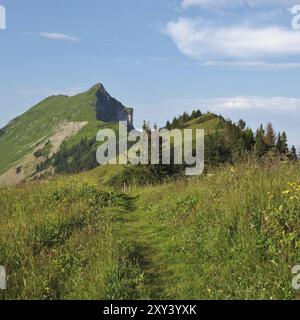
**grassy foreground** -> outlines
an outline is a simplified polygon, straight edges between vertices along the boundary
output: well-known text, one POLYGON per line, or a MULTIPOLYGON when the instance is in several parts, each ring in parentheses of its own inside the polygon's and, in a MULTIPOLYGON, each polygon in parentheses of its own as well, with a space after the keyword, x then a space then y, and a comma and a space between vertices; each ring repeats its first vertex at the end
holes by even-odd
POLYGON ((135 188, 122 192, 108 190, 104 183, 91 175, 82 175, 45 182, 28 183, 17 188, 0 188, 0 264, 6 266, 8 277, 8 291, 0 291, 0 299, 247 299, 296 299, 298 293, 292 289, 292 267, 300 262, 300 187, 299 164, 285 163, 270 167, 252 164, 221 168, 210 174, 186 181, 179 181, 163 185, 135 188))

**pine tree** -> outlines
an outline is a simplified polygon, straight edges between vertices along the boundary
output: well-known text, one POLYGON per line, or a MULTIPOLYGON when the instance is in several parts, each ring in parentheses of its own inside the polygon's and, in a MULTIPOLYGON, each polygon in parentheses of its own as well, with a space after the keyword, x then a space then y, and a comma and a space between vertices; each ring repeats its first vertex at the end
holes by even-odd
POLYGON ((144 132, 145 131, 148 129, 147 123, 144 119, 143 124, 142 128, 144 132))
POLYGON ((264 155, 267 151, 267 147, 265 140, 265 129, 264 131, 262 124, 259 129, 258 129, 256 133, 255 144, 255 152, 258 157, 260 157, 264 155))
POLYGON ((276 139, 275 131, 273 127, 272 123, 268 123, 266 128, 265 141, 269 148, 270 149, 274 148, 275 147, 276 139))
POLYGON ((279 133, 278 134, 276 145, 276 148, 279 154, 284 155, 286 155, 288 152, 287 136, 285 132, 281 133, 283 134, 279 133))
POLYGON ((182 116, 182 121, 185 122, 189 121, 189 116, 187 112, 184 112, 182 116))
POLYGON ((298 159, 297 154, 297 152, 295 146, 293 145, 290 151, 290 159, 294 161, 298 159))
POLYGON ((246 122, 244 120, 240 119, 238 122, 238 124, 237 124, 240 129, 243 130, 246 128, 246 122))
POLYGON ((282 137, 280 131, 277 136, 276 146, 275 146, 278 153, 281 154, 282 146, 282 137))
POLYGON ((288 141, 286 132, 284 131, 282 134, 282 142, 283 150, 283 154, 287 154, 289 150, 288 147, 288 141))
POLYGON ((196 112, 196 116, 197 118, 202 116, 202 112, 198 109, 196 112))
POLYGON ((249 151, 252 150, 255 144, 255 141, 254 134, 251 128, 247 127, 242 133, 242 135, 244 143, 245 149, 249 151))
POLYGON ((177 117, 174 117, 173 121, 172 122, 172 129, 176 128, 178 125, 178 121, 177 117))
POLYGON ((166 129, 169 130, 173 129, 172 128, 172 126, 170 122, 170 121, 167 121, 166 125, 166 129))

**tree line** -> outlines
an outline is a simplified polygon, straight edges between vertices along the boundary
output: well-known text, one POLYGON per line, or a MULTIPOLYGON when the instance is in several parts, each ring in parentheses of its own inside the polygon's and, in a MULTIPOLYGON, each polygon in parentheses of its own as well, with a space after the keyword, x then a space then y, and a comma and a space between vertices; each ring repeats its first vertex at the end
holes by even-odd
POLYGON ((294 145, 289 150, 287 133, 285 131, 276 133, 272 123, 268 123, 265 128, 262 124, 255 132, 248 126, 246 122, 242 119, 235 123, 228 119, 225 120, 220 114, 219 116, 209 112, 203 114, 198 108, 190 114, 186 112, 170 121, 166 122, 165 128, 171 130, 176 128, 181 129, 185 127, 191 121, 197 119, 196 123, 200 124, 213 118, 218 119, 219 123, 213 132, 208 133, 205 138, 205 156, 206 164, 211 165, 217 165, 228 162, 234 162, 242 157, 246 153, 252 153, 258 158, 263 158, 267 155, 281 157, 282 159, 297 160, 297 152, 294 145))
MULTIPOLYGON (((175 129, 181 129, 186 127, 190 121, 196 120, 195 123, 200 124, 209 120, 214 119, 218 120, 214 129, 209 131, 205 136, 205 162, 206 168, 210 166, 217 166, 227 163, 234 163, 241 160, 246 155, 252 154, 258 159, 263 159, 267 157, 275 157, 281 160, 297 160, 297 153, 294 145, 290 150, 288 146, 288 138, 286 132, 276 132, 271 122, 264 127, 262 124, 255 132, 250 128, 244 120, 240 120, 236 123, 230 120, 208 112, 203 114, 200 110, 196 110, 189 114, 186 112, 170 121, 167 122, 165 128, 170 130, 175 129)), ((76 173, 97 167, 96 154, 97 143, 95 138, 91 139, 84 138, 78 144, 68 147, 67 144, 63 144, 60 150, 50 158, 46 160, 37 166, 37 171, 42 171, 51 166, 55 167, 57 173, 76 173)), ((122 174, 112 180, 112 184, 116 184, 120 185, 134 183, 138 184, 159 183, 167 179, 174 179, 184 175, 185 165, 175 165, 171 156, 171 165, 165 165, 162 164, 154 165, 149 164, 145 166, 126 166, 122 174)), ((148 121, 144 121, 143 130, 149 133, 149 138, 152 129, 148 121)), ((153 129, 158 129, 158 125, 154 124, 153 129)), ((175 152, 172 148, 171 153, 175 152)))

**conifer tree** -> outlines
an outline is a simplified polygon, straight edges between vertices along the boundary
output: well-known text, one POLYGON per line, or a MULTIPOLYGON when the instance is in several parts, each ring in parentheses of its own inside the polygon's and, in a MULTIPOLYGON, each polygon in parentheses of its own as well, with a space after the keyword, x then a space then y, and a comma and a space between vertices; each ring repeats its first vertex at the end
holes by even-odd
POLYGON ((276 139, 275 131, 273 127, 272 123, 268 123, 266 128, 265 141, 269 148, 269 149, 273 149, 275 147, 276 139))
POLYGON ((172 122, 172 129, 176 128, 178 124, 178 120, 177 117, 174 117, 173 121, 172 122))
POLYGON ((288 152, 287 136, 285 132, 281 133, 283 134, 279 133, 278 134, 276 145, 276 148, 279 154, 284 155, 286 155, 288 152))
POLYGON ((238 122, 238 124, 237 124, 240 129, 243 130, 246 128, 246 122, 244 120, 240 119, 238 122))
POLYGON ((172 128, 172 126, 170 122, 170 121, 167 121, 166 125, 166 129, 169 130, 173 129, 172 128))
POLYGON ((298 159, 297 154, 297 152, 295 146, 293 145, 290 151, 290 159, 293 160, 293 161, 298 159))
POLYGON ((288 147, 288 142, 287 135, 285 131, 283 131, 282 136, 282 140, 283 154, 287 154, 289 150, 288 147))
POLYGON ((256 155, 260 157, 264 155, 267 151, 267 146, 265 140, 265 129, 264 131, 262 124, 259 129, 258 129, 256 133, 255 144, 255 151, 256 155))
POLYGON ((189 121, 189 116, 187 112, 184 112, 182 117, 182 121, 185 122, 189 121))
POLYGON ((198 109, 195 114, 196 114, 196 118, 199 117, 203 116, 202 115, 202 112, 198 109))

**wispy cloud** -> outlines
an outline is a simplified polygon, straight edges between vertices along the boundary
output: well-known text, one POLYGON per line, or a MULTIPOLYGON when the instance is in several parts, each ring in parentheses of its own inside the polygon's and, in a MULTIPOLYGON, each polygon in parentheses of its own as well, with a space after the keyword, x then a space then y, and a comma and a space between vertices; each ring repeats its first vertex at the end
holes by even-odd
POLYGON ((293 30, 278 26, 255 27, 239 25, 225 26, 216 26, 202 20, 189 18, 179 18, 178 20, 170 21, 166 26, 165 31, 174 41, 180 52, 192 58, 199 59, 207 59, 212 60, 225 57, 231 59, 245 59, 249 60, 265 57, 282 57, 300 54, 300 33, 293 30))
POLYGON ((284 97, 271 97, 249 96, 238 96, 234 97, 216 98, 204 100, 203 103, 207 106, 217 111, 236 110, 250 110, 259 109, 269 111, 300 111, 300 98, 284 97))
POLYGON ((55 33, 45 32, 41 32, 36 34, 38 35, 45 38, 52 40, 59 41, 76 42, 80 42, 81 40, 80 38, 76 37, 75 37, 61 33, 55 33))
POLYGON ((76 37, 61 33, 47 32, 20 32, 20 34, 26 35, 30 35, 42 37, 50 40, 57 41, 76 42, 80 42, 81 40, 80 38, 76 37))
POLYGON ((165 103, 168 105, 177 106, 181 108, 183 107, 187 109, 192 106, 198 105, 204 110, 209 110, 213 112, 219 113, 226 114, 226 111, 237 111, 238 113, 242 111, 251 111, 256 112, 259 110, 266 112, 271 112, 287 115, 287 111, 300 113, 300 98, 283 96, 255 96, 241 95, 239 96, 216 97, 206 98, 173 98, 165 100, 165 103))
POLYGON ((292 5, 296 2, 292 0, 182 0, 182 8, 186 8, 194 6, 209 7, 214 6, 233 6, 231 5, 238 6, 262 6, 287 6, 292 5))
POLYGON ((225 67, 229 67, 244 68, 249 69, 256 68, 262 70, 269 70, 278 71, 288 69, 292 70, 296 69, 300 69, 300 63, 287 62, 275 63, 269 63, 261 61, 219 61, 209 60, 211 61, 206 61, 202 64, 203 66, 212 67, 216 66, 225 67))

